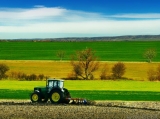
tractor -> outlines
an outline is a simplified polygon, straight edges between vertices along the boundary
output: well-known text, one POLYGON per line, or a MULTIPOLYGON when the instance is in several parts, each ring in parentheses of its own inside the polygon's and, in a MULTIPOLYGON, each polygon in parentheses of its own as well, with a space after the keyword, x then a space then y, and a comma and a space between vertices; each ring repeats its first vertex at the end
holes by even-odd
POLYGON ((55 104, 58 103, 66 103, 66 104, 70 102, 71 97, 69 91, 65 88, 64 87, 64 80, 58 79, 47 79, 46 82, 46 87, 34 87, 34 90, 30 97, 30 98, 33 103, 40 102, 47 102, 48 100, 49 98, 50 100, 50 102, 55 104))

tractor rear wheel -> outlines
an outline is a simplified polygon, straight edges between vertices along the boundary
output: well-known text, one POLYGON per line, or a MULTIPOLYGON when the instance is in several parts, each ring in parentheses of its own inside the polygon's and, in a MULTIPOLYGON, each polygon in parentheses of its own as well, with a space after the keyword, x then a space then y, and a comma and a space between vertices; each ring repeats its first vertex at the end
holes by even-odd
POLYGON ((63 92, 62 92, 59 90, 53 90, 50 94, 50 101, 53 103, 62 103, 64 96, 63 97, 63 92))
POLYGON ((35 92, 31 94, 30 98, 33 103, 38 102, 42 101, 41 100, 40 94, 36 92, 35 92))

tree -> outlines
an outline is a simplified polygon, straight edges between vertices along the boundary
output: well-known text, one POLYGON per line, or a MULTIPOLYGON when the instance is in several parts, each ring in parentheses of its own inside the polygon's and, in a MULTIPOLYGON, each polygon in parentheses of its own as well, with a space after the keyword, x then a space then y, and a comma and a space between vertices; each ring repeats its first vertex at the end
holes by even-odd
POLYGON ((147 62, 151 63, 153 58, 156 57, 156 53, 155 49, 147 49, 144 54, 144 57, 149 61, 147 62))
POLYGON ((124 64, 124 63, 119 62, 115 64, 112 69, 113 77, 118 78, 120 78, 124 75, 126 68, 124 64))
POLYGON ((72 67, 73 65, 73 71, 77 77, 81 77, 83 79, 87 79, 85 80, 92 79, 94 78, 93 73, 94 72, 97 70, 98 70, 99 66, 99 62, 98 62, 96 57, 95 57, 94 53, 91 49, 87 48, 87 49, 80 51, 79 51, 74 55, 73 56, 71 62, 72 67))
POLYGON ((160 64, 157 68, 157 70, 149 69, 148 72, 147 71, 149 81, 160 81, 160 64))
POLYGON ((152 70, 154 69, 149 69, 147 73, 149 81, 156 81, 157 79, 157 75, 156 71, 152 70))
POLYGON ((100 78, 100 79, 104 80, 102 79, 107 79, 107 73, 109 69, 108 70, 108 66, 109 65, 105 64, 102 69, 101 71, 100 78))
POLYGON ((5 73, 9 70, 9 67, 5 64, 0 64, 0 79, 5 78, 6 77, 5 73))
POLYGON ((57 53, 57 55, 60 59, 61 61, 64 57, 65 53, 63 50, 59 50, 57 53))

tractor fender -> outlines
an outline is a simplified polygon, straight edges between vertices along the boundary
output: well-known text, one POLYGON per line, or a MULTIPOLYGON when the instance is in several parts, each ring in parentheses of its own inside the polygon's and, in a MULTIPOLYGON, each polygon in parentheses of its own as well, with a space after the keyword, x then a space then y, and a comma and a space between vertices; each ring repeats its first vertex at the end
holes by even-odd
POLYGON ((63 88, 64 91, 68 93, 69 93, 69 90, 65 88, 63 88))
POLYGON ((40 96, 40 91, 38 90, 34 90, 33 92, 29 94, 30 96, 34 93, 38 93, 40 96))
POLYGON ((39 90, 35 90, 34 92, 39 94, 39 95, 41 98, 44 97, 40 91, 39 90))
POLYGON ((71 97, 69 92, 68 89, 64 88, 63 87, 64 92, 67 97, 71 97))

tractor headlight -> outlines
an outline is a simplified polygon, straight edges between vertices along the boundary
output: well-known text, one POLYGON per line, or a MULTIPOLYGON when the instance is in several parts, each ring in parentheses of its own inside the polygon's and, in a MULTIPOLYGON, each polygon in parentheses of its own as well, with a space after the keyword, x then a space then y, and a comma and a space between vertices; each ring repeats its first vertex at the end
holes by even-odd
POLYGON ((35 92, 41 92, 39 90, 35 90, 35 92))
POLYGON ((36 92, 40 92, 40 89, 36 88, 33 90, 36 92))

